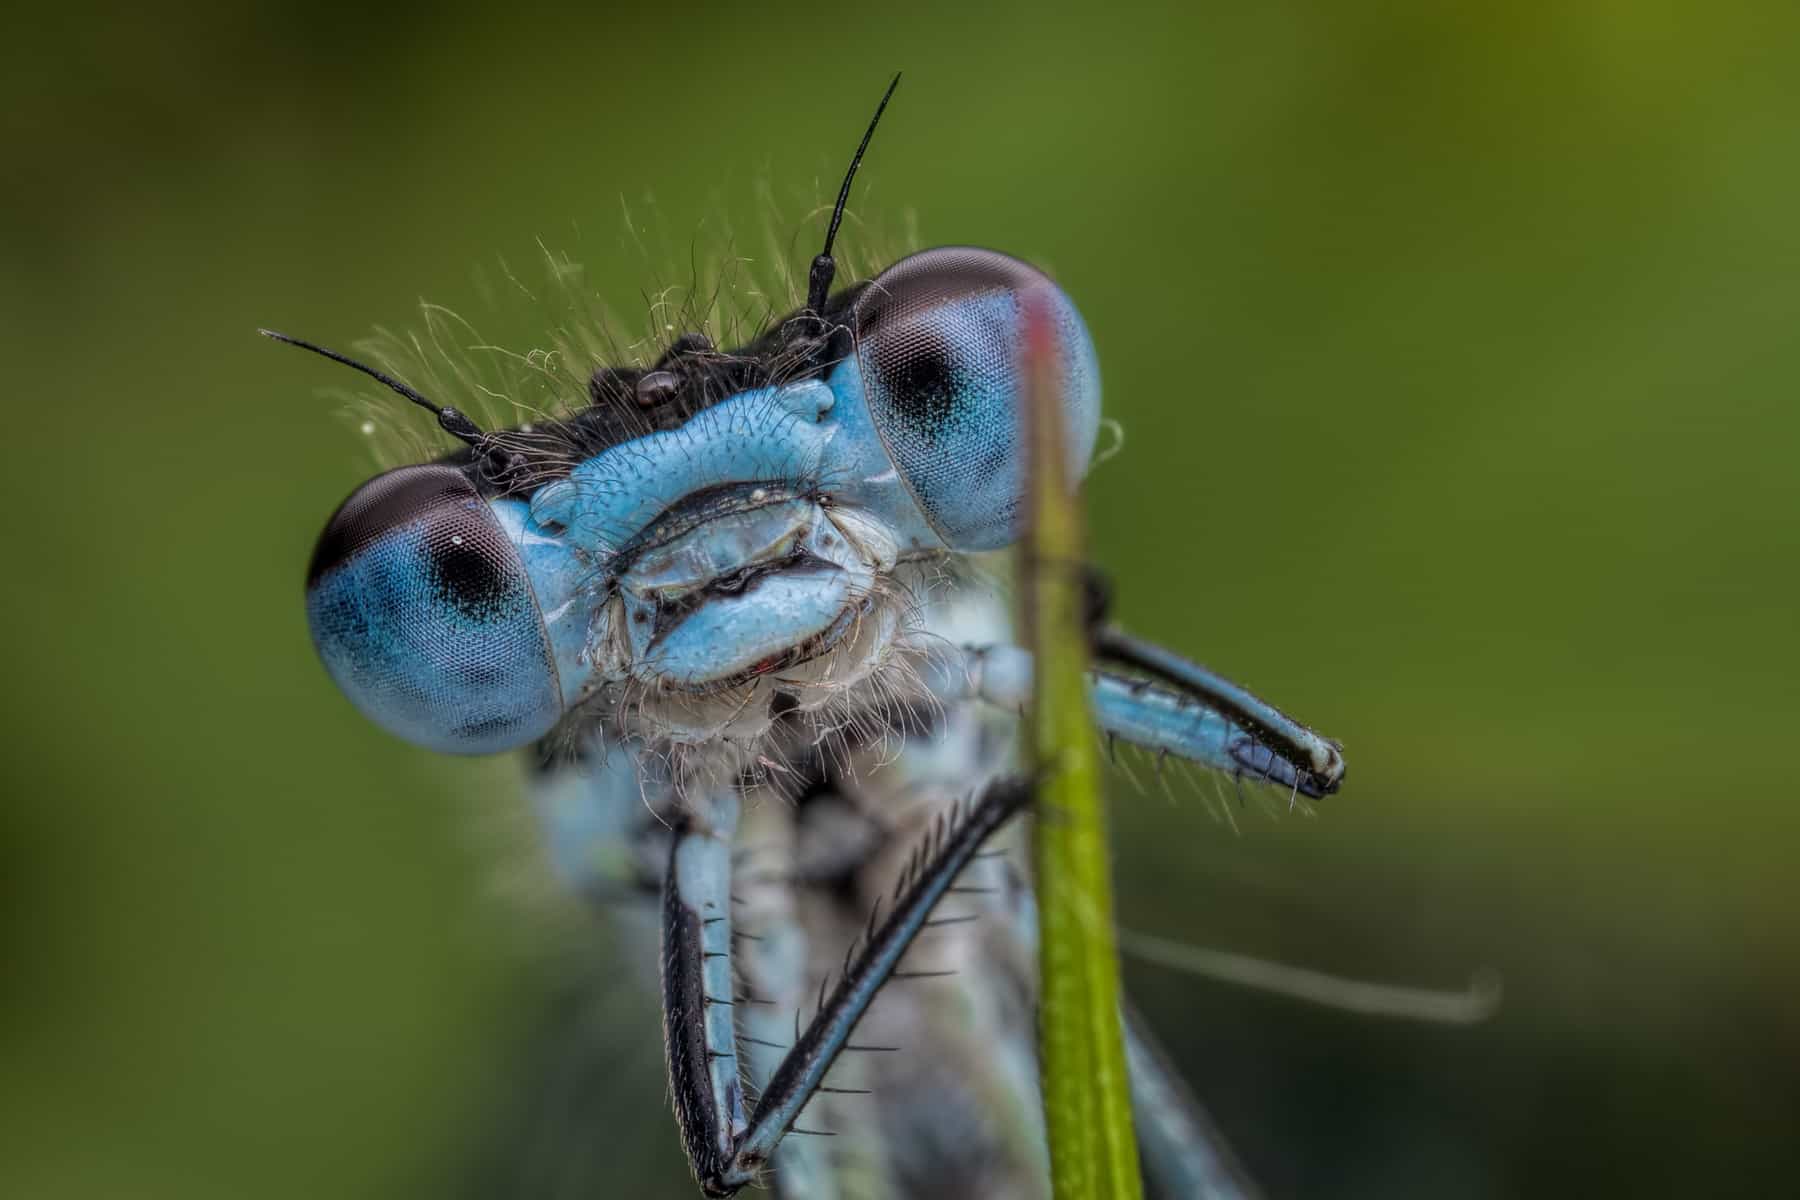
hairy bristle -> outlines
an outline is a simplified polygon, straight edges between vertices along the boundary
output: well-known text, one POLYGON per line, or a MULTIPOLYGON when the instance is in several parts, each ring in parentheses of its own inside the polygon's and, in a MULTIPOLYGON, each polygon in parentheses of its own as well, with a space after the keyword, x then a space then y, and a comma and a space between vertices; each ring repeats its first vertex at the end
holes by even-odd
MULTIPOLYGON (((750 253, 725 221, 706 222, 679 253, 670 252, 642 213, 626 211, 622 241, 627 257, 637 259, 632 290, 597 285, 576 253, 539 244, 535 260, 523 266, 501 259, 474 273, 475 306, 456 309, 421 300, 414 324, 380 327, 353 348, 376 366, 445 405, 460 409, 485 429, 531 432, 587 409, 593 402, 589 383, 600 367, 641 370, 653 365, 676 337, 698 332, 723 350, 749 344, 805 301, 805 253, 830 211, 829 201, 814 201, 801 218, 782 217, 768 187, 759 189, 758 205, 764 212, 758 250, 750 253)), ((377 389, 356 386, 333 389, 346 398, 345 415, 380 470, 424 461, 458 449, 454 441, 377 389)), ((904 237, 881 234, 849 212, 839 241, 844 285, 868 278, 912 248, 917 239, 909 216, 904 237)))

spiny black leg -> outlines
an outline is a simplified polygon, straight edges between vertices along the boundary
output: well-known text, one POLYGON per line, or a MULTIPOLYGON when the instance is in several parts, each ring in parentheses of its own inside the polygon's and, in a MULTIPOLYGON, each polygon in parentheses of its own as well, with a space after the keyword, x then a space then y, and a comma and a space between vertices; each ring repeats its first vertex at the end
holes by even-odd
POLYGON ((738 819, 739 801, 735 791, 727 788, 695 805, 697 811, 682 817, 675 830, 663 891, 662 990, 666 1057, 678 1125, 690 1163, 703 1188, 718 1196, 707 1184, 728 1169, 733 1150, 747 1123, 736 1049, 731 961, 731 846, 738 819))
MULTIPOLYGON (((1315 797, 1336 792, 1346 771, 1340 748, 1241 686, 1165 648, 1110 628, 1102 628, 1092 636, 1093 652, 1098 663, 1127 666, 1166 683, 1247 731, 1259 745, 1306 774, 1298 788, 1315 797)), ((1252 771, 1268 776, 1264 762, 1245 762, 1252 771)))
POLYGON ((887 917, 870 935, 833 990, 777 1068, 722 1170, 703 1174, 702 1165, 713 1163, 711 1130, 699 1129, 701 1155, 694 1154, 695 1142, 690 1138, 690 1152, 703 1189, 710 1196, 729 1196, 754 1180, 847 1043, 856 1025, 928 919, 933 908, 990 835, 1030 802, 1035 791, 1029 780, 1005 776, 989 784, 966 813, 939 820, 910 861, 887 917))

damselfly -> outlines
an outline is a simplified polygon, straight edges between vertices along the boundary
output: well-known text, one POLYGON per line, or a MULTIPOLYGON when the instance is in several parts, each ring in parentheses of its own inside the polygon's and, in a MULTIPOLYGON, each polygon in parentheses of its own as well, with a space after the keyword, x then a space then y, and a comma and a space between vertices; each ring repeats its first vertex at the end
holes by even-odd
MULTIPOLYGON (((995 250, 951 246, 908 255, 868 280, 834 291, 834 245, 855 172, 893 89, 891 84, 853 157, 800 303, 745 344, 723 349, 703 332, 682 333, 642 365, 590 362, 559 416, 490 430, 385 372, 286 335, 271 335, 349 364, 434 414, 460 451, 376 476, 341 505, 318 541, 305 587, 311 633, 331 678, 372 722, 423 747, 467 755, 526 748, 551 857, 572 885, 597 898, 658 895, 663 1038, 680 1139, 703 1191, 725 1197, 762 1178, 785 1196, 1046 1196, 1048 1181, 1033 1050, 1033 899, 1021 862, 1006 853, 1009 819, 1030 805, 1032 788, 1015 772, 1013 727, 1029 692, 1033 662, 1013 641, 1003 594, 978 562, 1019 535, 1024 466, 1018 418, 1020 314, 1026 302, 1052 314, 1071 470, 1085 472, 1101 425, 1096 351, 1074 303, 1039 270, 995 250)), ((1106 738, 1313 798, 1336 790, 1345 770, 1337 747, 1236 685, 1096 621, 1091 706, 1106 738)), ((1131 1030, 1130 1058, 1149 1181, 1167 1196, 1240 1195, 1245 1187, 1140 1029, 1131 1030)))

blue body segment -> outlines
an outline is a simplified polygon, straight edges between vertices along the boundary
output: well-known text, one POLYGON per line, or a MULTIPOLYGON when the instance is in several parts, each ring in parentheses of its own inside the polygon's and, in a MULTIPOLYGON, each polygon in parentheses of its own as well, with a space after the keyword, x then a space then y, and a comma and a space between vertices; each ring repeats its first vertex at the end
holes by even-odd
POLYGON ((633 749, 620 748, 611 753, 598 746, 595 754, 574 766, 540 775, 531 789, 536 831, 557 881, 571 892, 607 900, 628 892, 638 879, 663 864, 640 862, 631 849, 633 830, 648 814, 643 798, 647 786, 643 778, 645 766, 633 749))
POLYGON ((820 382, 808 381, 784 387, 749 390, 699 412, 680 428, 645 436, 604 451, 576 467, 567 478, 539 488, 530 501, 536 527, 561 533, 592 563, 602 567, 650 528, 655 520, 687 496, 723 484, 764 482, 777 485, 818 479, 826 467, 825 452, 838 430, 822 421, 836 403, 833 391, 820 382))

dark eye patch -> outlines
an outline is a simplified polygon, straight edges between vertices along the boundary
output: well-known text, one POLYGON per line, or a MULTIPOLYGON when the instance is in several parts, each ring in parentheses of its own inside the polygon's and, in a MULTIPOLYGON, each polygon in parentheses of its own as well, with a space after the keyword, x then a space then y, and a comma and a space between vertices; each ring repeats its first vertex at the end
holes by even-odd
POLYGON ((442 521, 427 534, 427 555, 433 592, 444 602, 472 621, 489 621, 508 614, 516 585, 509 562, 496 556, 486 537, 462 520, 442 521))
POLYGON ((927 436, 944 427, 956 407, 961 384, 960 374, 953 366, 946 348, 939 342, 926 342, 908 348, 908 352, 888 365, 885 386, 898 401, 891 415, 917 433, 927 436))
POLYGON ((1020 324, 1028 301, 1044 305, 1051 318, 1060 393, 1068 428, 1072 471, 1085 467, 1098 423, 1099 392, 1091 341, 1071 303, 1045 276, 1023 262, 995 252, 971 247, 944 247, 915 254, 888 268, 858 295, 854 305, 855 356, 868 411, 886 453, 928 523, 950 547, 967 550, 998 548, 1016 537, 1018 500, 1024 485, 1023 449, 1020 439, 1020 324))

